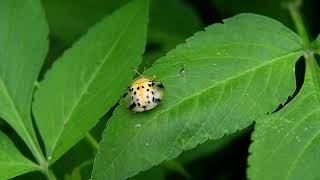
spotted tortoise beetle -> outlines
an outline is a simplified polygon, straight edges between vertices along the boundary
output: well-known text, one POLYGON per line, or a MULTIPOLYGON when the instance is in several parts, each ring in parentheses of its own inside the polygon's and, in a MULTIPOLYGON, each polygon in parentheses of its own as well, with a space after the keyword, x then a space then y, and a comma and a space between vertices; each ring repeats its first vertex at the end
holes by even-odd
POLYGON ((155 76, 151 77, 146 77, 137 72, 140 76, 134 80, 132 84, 128 87, 128 90, 124 93, 123 97, 123 101, 127 108, 133 112, 142 112, 153 109, 154 108, 163 100, 165 93, 165 89, 162 83, 158 81, 155 81, 156 77, 155 76))

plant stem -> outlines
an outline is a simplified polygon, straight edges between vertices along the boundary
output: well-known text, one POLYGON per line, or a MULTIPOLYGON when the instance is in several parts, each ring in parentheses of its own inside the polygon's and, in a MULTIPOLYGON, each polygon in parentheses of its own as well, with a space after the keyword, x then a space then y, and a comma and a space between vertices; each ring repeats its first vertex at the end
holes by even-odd
POLYGON ((48 180, 57 180, 56 176, 55 175, 52 170, 47 167, 43 167, 42 171, 41 172, 46 176, 48 180))
POLYGON ((99 149, 99 145, 95 138, 88 132, 85 137, 86 137, 87 140, 96 151, 100 150, 99 149))
POLYGON ((298 33, 303 39, 306 45, 306 50, 304 56, 307 65, 310 69, 311 70, 311 74, 317 93, 317 97, 320 102, 320 70, 318 66, 314 57, 314 53, 310 46, 310 42, 309 37, 302 19, 301 13, 300 13, 299 9, 301 5, 301 0, 296 0, 298 1, 287 4, 289 11, 298 33))
POLYGON ((287 7, 290 13, 291 17, 293 21, 298 34, 301 36, 305 43, 308 48, 310 44, 309 37, 304 24, 303 22, 303 18, 302 17, 299 9, 301 5, 301 1, 299 0, 295 1, 297 2, 292 2, 287 4, 287 7))
POLYGON ((49 180, 57 180, 57 179, 52 170, 48 169, 48 177, 47 175, 48 179, 49 180))

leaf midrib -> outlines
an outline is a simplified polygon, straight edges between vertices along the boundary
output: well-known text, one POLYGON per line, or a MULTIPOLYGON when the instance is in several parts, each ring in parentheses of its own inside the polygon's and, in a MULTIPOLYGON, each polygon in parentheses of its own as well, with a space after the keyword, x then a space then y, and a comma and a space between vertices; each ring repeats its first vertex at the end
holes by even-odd
MULTIPOLYGON (((220 48, 222 49, 228 47, 236 47, 240 46, 243 47, 244 45, 256 47, 258 46, 259 47, 272 50, 276 50, 280 53, 286 52, 290 51, 288 49, 278 48, 270 46, 265 45, 267 44, 255 43, 250 43, 244 42, 242 43, 236 42, 232 43, 229 43, 222 45, 211 46, 211 48, 215 49, 216 48, 220 48)), ((227 55, 229 56, 223 56, 219 55, 221 56, 213 56, 203 57, 196 59, 188 59, 184 61, 190 63, 198 60, 207 59, 216 59, 231 58, 240 59, 251 60, 255 60, 258 58, 246 57, 238 57, 227 55)), ((158 71, 173 66, 177 65, 181 65, 182 62, 176 62, 178 63, 173 63, 169 65, 161 67, 158 70, 158 71)))
POLYGON ((13 100, 13 99, 8 90, 8 89, 5 84, 1 76, 0 78, 0 86, 2 87, 3 91, 5 94, 10 104, 10 105, 14 112, 16 117, 17 121, 27 137, 25 137, 29 140, 30 146, 33 146, 34 150, 38 150, 35 147, 34 141, 32 139, 29 132, 26 127, 19 112, 18 113, 17 107, 13 100))
POLYGON ((30 162, 29 164, 25 163, 15 162, 7 162, 3 163, 0 163, 0 167, 3 166, 5 167, 10 166, 18 166, 16 165, 21 166, 30 167, 39 169, 43 169, 41 167, 35 164, 30 162))
MULTIPOLYGON (((128 30, 129 25, 130 25, 138 14, 139 11, 136 8, 136 11, 134 15, 132 16, 131 17, 126 26, 120 34, 118 38, 114 44, 112 46, 107 54, 102 58, 103 62, 99 64, 99 65, 93 73, 88 82, 84 87, 80 94, 79 98, 78 98, 65 119, 64 124, 68 123, 70 120, 73 114, 73 113, 78 106, 82 99, 85 94, 86 94, 87 90, 88 89, 95 78, 99 73, 101 69, 107 61, 107 60, 112 53, 114 49, 118 46, 118 44, 128 30)), ((50 155, 48 157, 53 155, 56 148, 58 142, 65 128, 64 125, 59 132, 55 142, 53 146, 52 145, 51 153, 47 153, 50 155)))
MULTIPOLYGON (((273 63, 274 62, 280 59, 284 59, 287 57, 293 56, 304 52, 304 50, 298 50, 282 56, 281 56, 272 60, 270 60, 257 66, 255 66, 233 76, 217 82, 210 86, 192 95, 182 99, 176 103, 172 105, 160 112, 148 121, 147 122, 144 126, 141 127, 139 131, 136 132, 134 136, 130 136, 133 137, 129 139, 127 144, 130 144, 133 139, 147 126, 155 120, 157 120, 160 115, 168 111, 174 107, 177 106, 185 101, 201 94, 205 92, 218 85, 218 84, 225 83, 225 82, 238 77, 249 72, 254 71, 260 68, 273 63)), ((110 162, 111 166, 113 166, 113 164, 124 151, 126 151, 126 149, 124 147, 122 150, 118 151, 118 154, 114 156, 112 157, 114 157, 110 162)), ((107 171, 111 168, 109 166, 106 171, 107 171)))

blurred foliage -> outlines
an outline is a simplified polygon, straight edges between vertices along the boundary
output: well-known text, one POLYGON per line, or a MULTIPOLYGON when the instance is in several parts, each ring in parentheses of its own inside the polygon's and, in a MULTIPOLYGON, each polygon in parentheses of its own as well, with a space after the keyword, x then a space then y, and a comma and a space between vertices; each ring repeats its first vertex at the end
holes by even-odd
POLYGON ((232 16, 241 13, 246 12, 250 12, 267 16, 278 20, 285 24, 286 26, 293 27, 293 25, 287 9, 284 6, 284 2, 280 0, 240 0, 242 1, 234 0, 210 0, 222 16, 224 18, 232 16))
MULTIPOLYGON (((94 24, 98 22, 103 16, 109 14, 129 0, 110 0, 106 1, 102 0, 93 0, 89 1, 85 0, 58 0, 54 1, 50 0, 43 0, 43 4, 47 13, 47 16, 50 29, 51 48, 44 67, 43 72, 50 67, 53 61, 67 48, 90 28, 94 24)), ((151 66, 152 62, 163 55, 164 53, 173 48, 178 44, 181 43, 188 37, 202 28, 202 24, 199 18, 193 8, 181 0, 151 0, 149 25, 148 32, 148 39, 147 52, 143 61, 140 67, 147 67, 151 66), (164 17, 164 11, 166 15, 164 17)))

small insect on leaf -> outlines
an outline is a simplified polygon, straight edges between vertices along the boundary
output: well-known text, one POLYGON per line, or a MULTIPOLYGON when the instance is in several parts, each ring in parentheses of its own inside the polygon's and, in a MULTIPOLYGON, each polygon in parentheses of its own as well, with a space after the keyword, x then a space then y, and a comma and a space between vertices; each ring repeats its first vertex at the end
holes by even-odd
POLYGON ((123 98, 124 105, 126 105, 129 109, 130 110, 134 112, 141 112, 155 108, 163 99, 164 97, 165 89, 162 83, 157 81, 155 81, 155 76, 151 77, 145 77, 141 75, 141 76, 136 79, 129 87, 127 92, 124 93, 123 98))

